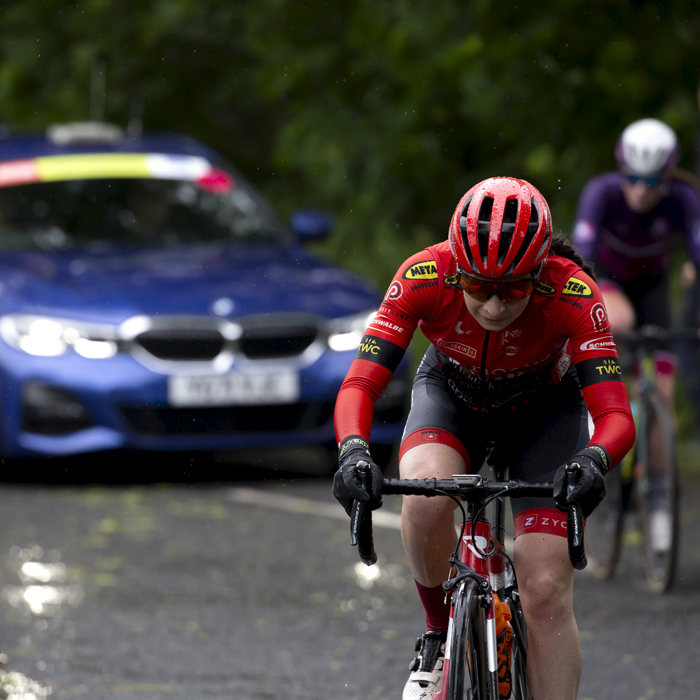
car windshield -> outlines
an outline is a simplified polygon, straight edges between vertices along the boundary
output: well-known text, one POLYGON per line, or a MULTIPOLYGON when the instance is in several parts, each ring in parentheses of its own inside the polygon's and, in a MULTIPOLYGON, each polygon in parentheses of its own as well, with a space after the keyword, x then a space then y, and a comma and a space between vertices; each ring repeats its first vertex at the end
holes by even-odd
POLYGON ((188 180, 122 178, 118 179, 90 179, 57 181, 0 188, 0 250, 38 250, 131 245, 154 247, 207 242, 280 242, 286 239, 286 232, 256 194, 242 183, 237 182, 220 191, 188 180))

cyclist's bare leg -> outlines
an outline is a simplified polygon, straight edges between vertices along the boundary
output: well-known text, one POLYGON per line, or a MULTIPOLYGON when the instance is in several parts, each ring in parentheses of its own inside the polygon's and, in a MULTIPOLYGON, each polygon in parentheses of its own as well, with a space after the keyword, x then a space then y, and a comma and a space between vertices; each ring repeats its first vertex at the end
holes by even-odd
POLYGON ((675 386, 675 372, 662 374, 658 372, 655 376, 655 386, 660 395, 665 401, 671 410, 673 415, 675 416, 674 398, 675 386))
POLYGON ((516 538, 514 546, 514 561, 522 605, 528 630, 527 676, 531 694, 537 700, 576 700, 581 674, 581 655, 578 631, 573 610, 573 588, 574 570, 569 561, 566 538, 556 535, 537 533, 527 533, 516 538))
POLYGON ((633 330, 636 324, 636 312, 631 302, 627 296, 622 290, 611 287, 604 287, 601 291, 613 334, 616 333, 627 333, 633 330))
MULTIPOLYGON (((415 580, 422 585, 430 588, 441 585, 448 577, 449 569, 448 559, 457 544, 457 536, 454 524, 454 512, 456 505, 450 498, 427 498, 420 496, 404 496, 401 518, 401 529, 403 545, 415 580)), ((423 444, 412 448, 403 455, 399 466, 401 479, 432 478, 450 479, 453 474, 466 472, 465 464, 460 454, 451 447, 443 444, 423 444)))

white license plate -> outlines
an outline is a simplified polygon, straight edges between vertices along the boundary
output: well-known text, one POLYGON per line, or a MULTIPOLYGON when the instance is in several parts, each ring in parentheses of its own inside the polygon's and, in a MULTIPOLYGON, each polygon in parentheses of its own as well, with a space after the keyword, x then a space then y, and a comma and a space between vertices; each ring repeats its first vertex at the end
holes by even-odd
POLYGON ((299 378, 297 373, 288 372, 284 373, 256 374, 231 374, 216 376, 170 376, 168 382, 168 400, 170 405, 179 406, 250 405, 295 403, 299 397, 299 378))

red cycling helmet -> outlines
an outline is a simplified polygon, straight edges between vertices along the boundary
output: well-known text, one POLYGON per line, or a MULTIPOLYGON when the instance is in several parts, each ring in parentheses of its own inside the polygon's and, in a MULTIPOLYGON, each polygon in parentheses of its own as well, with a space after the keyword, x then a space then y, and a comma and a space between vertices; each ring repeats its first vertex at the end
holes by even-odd
POLYGON ((462 271, 487 278, 520 277, 532 271, 540 265, 548 253, 552 235, 551 216, 546 200, 536 188, 526 181, 509 177, 497 177, 485 180, 472 187, 461 199, 456 208, 449 228, 449 241, 453 255, 462 271))

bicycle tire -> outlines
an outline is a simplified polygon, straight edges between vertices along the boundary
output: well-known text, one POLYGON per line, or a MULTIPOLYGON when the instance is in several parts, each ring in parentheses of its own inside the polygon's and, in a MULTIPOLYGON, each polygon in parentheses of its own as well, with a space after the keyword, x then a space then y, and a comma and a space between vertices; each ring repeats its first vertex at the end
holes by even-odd
POLYGON ((484 610, 479 604, 479 592, 477 584, 472 579, 466 579, 453 594, 453 628, 446 650, 446 657, 449 658, 447 700, 498 700, 489 698, 487 680, 487 668, 485 654, 485 621, 484 610))
POLYGON ((511 700, 530 700, 526 671, 527 655, 527 628, 519 600, 509 597, 507 601, 511 611, 511 623, 513 630, 513 639, 511 669, 512 689, 511 700))
POLYGON ((624 505, 623 482, 620 468, 616 467, 605 476, 606 490, 606 496, 586 521, 586 551, 591 570, 598 579, 608 579, 613 575, 619 556, 621 546, 624 518, 624 505))
POLYGON ((638 440, 640 444, 634 469, 635 483, 635 496, 642 539, 642 547, 647 580, 651 590, 657 593, 666 592, 672 585, 675 574, 679 534, 679 492, 674 420, 668 405, 655 391, 650 391, 643 401, 638 440), (663 528, 655 527, 654 519, 661 517, 663 528), (661 471, 665 474, 663 480, 658 478, 661 471), (658 512, 667 515, 658 517, 658 512))

